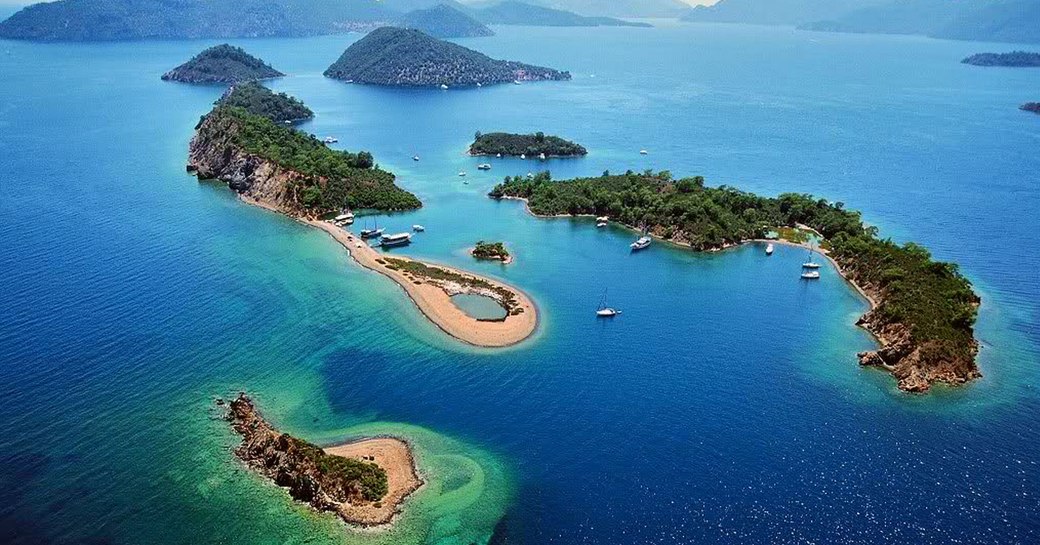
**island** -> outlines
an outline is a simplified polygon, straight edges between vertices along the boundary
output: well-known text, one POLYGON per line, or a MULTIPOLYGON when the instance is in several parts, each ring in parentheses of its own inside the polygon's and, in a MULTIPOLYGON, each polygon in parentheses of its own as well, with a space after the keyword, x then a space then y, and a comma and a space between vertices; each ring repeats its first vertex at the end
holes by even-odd
POLYGON ((846 209, 843 203, 833 203, 802 194, 784 194, 774 198, 757 196, 728 186, 706 187, 703 176, 674 180, 669 172, 628 173, 556 182, 545 172, 531 178, 509 176, 489 193, 492 198, 513 198, 526 200, 529 211, 538 216, 577 215, 607 216, 624 225, 700 251, 717 250, 762 239, 776 229, 803 226, 824 238, 820 251, 831 260, 839 272, 871 302, 871 310, 857 322, 877 337, 881 348, 858 354, 861 365, 882 367, 896 376, 900 390, 924 393, 935 383, 962 384, 982 376, 975 361, 979 346, 973 331, 980 299, 955 264, 934 261, 926 249, 912 242, 902 245, 878 237, 878 229, 864 224, 859 213, 846 209))
POLYGON ((471 155, 480 156, 494 155, 536 157, 570 157, 585 156, 588 152, 583 146, 556 136, 548 136, 541 132, 530 134, 516 134, 499 132, 489 133, 476 132, 475 140, 468 150, 471 155))
POLYGON ((198 84, 230 84, 275 78, 285 76, 260 59, 249 54, 241 48, 223 44, 203 50, 185 63, 161 75, 161 80, 198 84))
POLYGON ((275 93, 255 81, 231 86, 215 104, 220 106, 241 108, 253 114, 265 117, 276 123, 291 124, 313 118, 313 112, 299 100, 284 93, 275 93))
POLYGON ((484 260, 497 260, 507 264, 512 263, 512 257, 502 242, 494 242, 478 241, 470 253, 474 258, 484 260))
POLYGON ((215 179, 225 182, 246 202, 285 215, 325 232, 346 249, 361 266, 390 278, 401 287, 425 316, 446 333, 465 343, 483 347, 504 347, 518 343, 531 336, 536 329, 538 313, 533 301, 517 288, 474 274, 438 265, 429 264, 375 248, 335 224, 334 217, 345 210, 362 209, 389 211, 414 209, 421 206, 419 199, 396 185, 394 175, 377 167, 370 153, 332 150, 316 138, 268 117, 267 112, 291 110, 303 104, 286 95, 270 93, 264 100, 241 101, 236 106, 222 100, 199 122, 189 147, 188 171, 196 173, 200 180, 215 179), (504 319, 495 321, 478 320, 469 316, 453 302, 452 297, 460 294, 480 295, 494 299, 507 311, 504 319))
POLYGON ((393 27, 383 27, 375 30, 348 47, 339 59, 324 72, 324 76, 350 82, 389 86, 414 87, 467 87, 527 81, 568 80, 572 77, 568 72, 510 61, 495 60, 481 53, 456 44, 431 37, 418 30, 393 27))
POLYGON ((484 24, 470 16, 447 4, 439 4, 432 7, 409 12, 396 21, 395 26, 419 30, 430 36, 438 38, 456 38, 493 36, 494 32, 484 24))
POLYGON ((1023 104, 1020 108, 1021 110, 1030 112, 1040 114, 1040 102, 1030 102, 1023 104))
POLYGON ((1021 51, 1015 51, 1007 53, 981 53, 973 55, 964 59, 962 63, 976 66, 993 67, 1040 67, 1040 53, 1021 51))
POLYGON ((409 445, 403 439, 380 437, 324 448, 276 430, 265 420, 247 395, 241 394, 228 404, 227 419, 236 433, 242 436, 242 442, 233 453, 249 467, 287 490, 294 499, 308 504, 318 511, 335 513, 348 523, 360 526, 387 525, 401 509, 405 499, 422 485, 409 445))

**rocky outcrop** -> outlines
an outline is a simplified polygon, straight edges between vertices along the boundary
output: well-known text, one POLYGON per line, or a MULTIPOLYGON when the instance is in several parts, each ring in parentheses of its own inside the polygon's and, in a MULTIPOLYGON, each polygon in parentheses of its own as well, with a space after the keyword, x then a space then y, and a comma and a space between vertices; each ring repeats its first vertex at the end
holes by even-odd
POLYGON ((188 171, 196 173, 200 179, 214 179, 226 182, 231 189, 259 204, 293 215, 309 217, 314 213, 301 206, 295 182, 305 180, 306 176, 292 170, 284 169, 275 163, 257 155, 248 152, 236 143, 237 121, 233 116, 208 115, 199 124, 189 146, 188 171))
POLYGON ((1040 114, 1040 102, 1030 102, 1025 104, 1020 107, 1021 110, 1030 112, 1040 114))
POLYGON ((877 320, 875 311, 870 311, 856 323, 874 334, 883 346, 876 350, 858 353, 860 365, 881 367, 889 371, 898 381, 898 388, 908 392, 924 392, 930 389, 931 385, 938 382, 956 385, 962 384, 982 376, 976 365, 974 356, 978 350, 977 342, 972 346, 972 358, 946 354, 938 343, 915 343, 908 327, 902 324, 893 324, 883 325, 877 320))
POLYGON ((235 455, 248 465, 278 485, 286 488, 294 499, 307 503, 317 510, 338 513, 350 522, 366 522, 347 519, 345 506, 377 504, 387 494, 387 474, 375 463, 329 455, 316 446, 278 431, 262 418, 249 397, 241 393, 238 398, 230 402, 226 418, 230 421, 234 430, 244 438, 242 444, 233 450, 235 455))

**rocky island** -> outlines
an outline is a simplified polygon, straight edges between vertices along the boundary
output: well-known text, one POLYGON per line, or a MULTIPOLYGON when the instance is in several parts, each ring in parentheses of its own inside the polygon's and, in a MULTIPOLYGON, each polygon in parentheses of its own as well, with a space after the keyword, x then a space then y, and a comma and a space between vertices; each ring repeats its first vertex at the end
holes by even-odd
POLYGON ((1040 67, 1040 53, 1021 51, 1016 51, 1008 53, 984 53, 976 54, 964 59, 962 63, 976 66, 993 67, 1040 67))
POLYGON ((316 138, 274 121, 272 112, 292 111, 304 105, 289 96, 256 90, 263 95, 261 100, 234 100, 235 90, 199 122, 189 147, 188 171, 197 173, 199 179, 217 179, 225 182, 247 202, 294 218, 306 224, 324 231, 345 248, 359 265, 390 278, 405 291, 423 314, 446 333, 466 343, 487 347, 501 347, 513 345, 529 337, 537 327, 537 310, 530 298, 516 288, 471 273, 425 263, 397 255, 391 257, 326 219, 346 209, 404 210, 420 207, 421 203, 414 195, 395 185, 394 175, 375 166, 373 156, 366 152, 354 153, 330 149, 316 138), (493 322, 474 319, 457 307, 451 297, 460 294, 475 294, 493 298, 508 311, 505 319, 493 322))
POLYGON ((478 241, 470 253, 474 258, 484 260, 497 260, 507 264, 512 262, 512 257, 502 242, 494 242, 478 241))
POLYGON ((512 61, 495 60, 481 53, 456 44, 431 37, 418 30, 384 26, 373 31, 347 48, 340 58, 323 73, 328 77, 358 83, 407 87, 468 87, 524 81, 569 80, 571 73, 512 61))
POLYGON ((493 31, 481 22, 451 6, 444 4, 440 4, 426 9, 420 9, 407 13, 395 22, 395 26, 419 30, 432 37, 441 38, 485 37, 494 35, 493 31))
POLYGON ((235 432, 242 436, 242 442, 233 453, 248 466, 287 490, 294 499, 308 504, 318 511, 335 513, 350 524, 370 526, 390 523, 406 498, 422 485, 408 444, 397 438, 374 438, 323 449, 315 445, 276 430, 262 417, 248 396, 241 394, 229 403, 226 417, 235 432))
POLYGON ((1038 114, 1040 114, 1040 102, 1028 102, 1030 103, 1023 104, 1020 108, 1021 110, 1038 114))
POLYGON ((275 78, 285 76, 260 59, 249 54, 242 49, 228 44, 223 44, 206 49, 185 63, 161 75, 162 80, 198 84, 230 84, 275 78))
POLYGON ((824 238, 822 250, 840 272, 871 301, 871 310, 857 322, 880 340, 880 349, 859 354, 861 365, 882 367, 897 377, 900 390, 926 392, 933 383, 962 384, 981 376, 975 360, 979 348, 973 330, 980 299, 955 264, 934 261, 926 249, 910 242, 902 246, 878 237, 877 229, 864 224, 858 212, 846 210, 843 203, 831 203, 808 195, 785 194, 775 198, 763 197, 729 187, 707 188, 702 177, 673 180, 668 172, 643 172, 553 182, 546 172, 532 178, 508 177, 491 191, 490 197, 525 199, 532 214, 544 216, 589 214, 607 216, 634 229, 644 229, 657 237, 704 251, 717 250, 763 238, 778 227, 806 226, 824 238))
POLYGON ((574 157, 587 155, 587 151, 583 146, 556 136, 548 136, 541 132, 530 134, 516 134, 499 132, 486 134, 477 132, 474 141, 469 150, 470 155, 479 156, 501 155, 506 156, 523 156, 529 158, 574 157))

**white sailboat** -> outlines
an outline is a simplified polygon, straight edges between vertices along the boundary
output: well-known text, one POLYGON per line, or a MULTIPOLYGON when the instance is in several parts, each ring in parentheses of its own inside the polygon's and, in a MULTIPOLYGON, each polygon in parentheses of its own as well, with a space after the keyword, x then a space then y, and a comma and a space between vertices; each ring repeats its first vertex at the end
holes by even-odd
POLYGON ((810 247, 808 261, 802 264, 803 268, 808 269, 819 269, 821 265, 813 260, 814 255, 814 251, 811 245, 810 247))
POLYGON ((770 242, 767 246, 765 251, 767 255, 772 255, 774 252, 774 245, 770 242))
POLYGON ((622 314, 620 310, 607 306, 606 301, 606 292, 604 295, 598 308, 596 312, 597 317, 605 318, 608 317, 613 317, 622 314))
POLYGON ((801 278, 810 280, 819 279, 821 274, 815 270, 806 270, 801 273, 801 278))

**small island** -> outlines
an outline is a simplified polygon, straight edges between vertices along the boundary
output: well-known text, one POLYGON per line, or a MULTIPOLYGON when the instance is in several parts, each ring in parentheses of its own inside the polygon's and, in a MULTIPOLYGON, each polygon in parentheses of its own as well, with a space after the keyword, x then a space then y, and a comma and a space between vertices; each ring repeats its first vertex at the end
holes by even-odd
POLYGON ((249 54, 242 49, 228 44, 223 44, 206 49, 185 63, 161 75, 162 80, 196 84, 230 84, 275 78, 285 76, 260 59, 249 54))
POLYGON ((257 82, 248 82, 230 87, 216 104, 221 106, 241 108, 253 114, 265 117, 276 123, 291 124, 313 118, 313 112, 299 100, 284 93, 275 93, 257 82))
POLYGON ((395 26, 419 30, 432 37, 441 38, 485 37, 494 35, 493 31, 484 24, 470 16, 447 4, 440 4, 426 9, 420 9, 409 12, 396 21, 395 26))
POLYGON ((1030 103, 1023 104, 1020 108, 1021 110, 1038 114, 1040 114, 1040 102, 1028 102, 1030 103))
POLYGON ((383 27, 375 30, 348 47, 341 57, 323 73, 327 77, 357 83, 405 87, 468 87, 528 81, 551 81, 572 79, 569 72, 511 61, 495 60, 481 53, 453 43, 434 38, 418 30, 393 27, 383 27))
POLYGON ((541 132, 530 134, 516 134, 499 132, 483 134, 478 131, 475 135, 475 140, 468 150, 470 154, 476 156, 500 155, 507 156, 523 156, 531 158, 544 157, 574 157, 585 156, 588 152, 583 146, 556 136, 548 136, 541 132))
POLYGON ((497 260, 507 264, 512 262, 512 257, 502 242, 492 242, 478 241, 470 253, 474 258, 484 260, 497 260))
POLYGON ((669 172, 628 173, 554 182, 546 172, 533 177, 508 177, 491 191, 490 197, 524 199, 532 213, 540 216, 579 215, 607 216, 624 225, 700 251, 712 251, 766 238, 768 233, 803 226, 824 238, 820 251, 871 302, 871 310, 857 322, 879 340, 881 348, 858 354, 861 365, 885 368, 897 378, 900 390, 926 392, 933 383, 963 384, 981 376, 975 360, 979 346, 973 331, 980 299, 955 264, 934 261, 926 249, 912 242, 902 245, 878 237, 877 228, 865 225, 858 212, 845 209, 844 203, 832 203, 803 194, 784 194, 775 198, 758 196, 727 186, 708 188, 703 177, 674 180, 669 172))
POLYGON ((248 466, 287 490, 294 499, 308 504, 318 511, 335 513, 348 523, 361 526, 387 525, 400 510, 405 499, 423 484, 418 475, 409 445, 400 439, 384 437, 363 440, 324 449, 276 430, 262 417, 248 396, 241 394, 229 403, 226 418, 242 439, 241 445, 234 449, 234 454, 248 466))
POLYGON ((982 53, 973 55, 963 60, 963 64, 968 64, 976 66, 993 67, 1040 67, 1040 53, 1021 51, 1014 51, 1009 53, 982 53))

